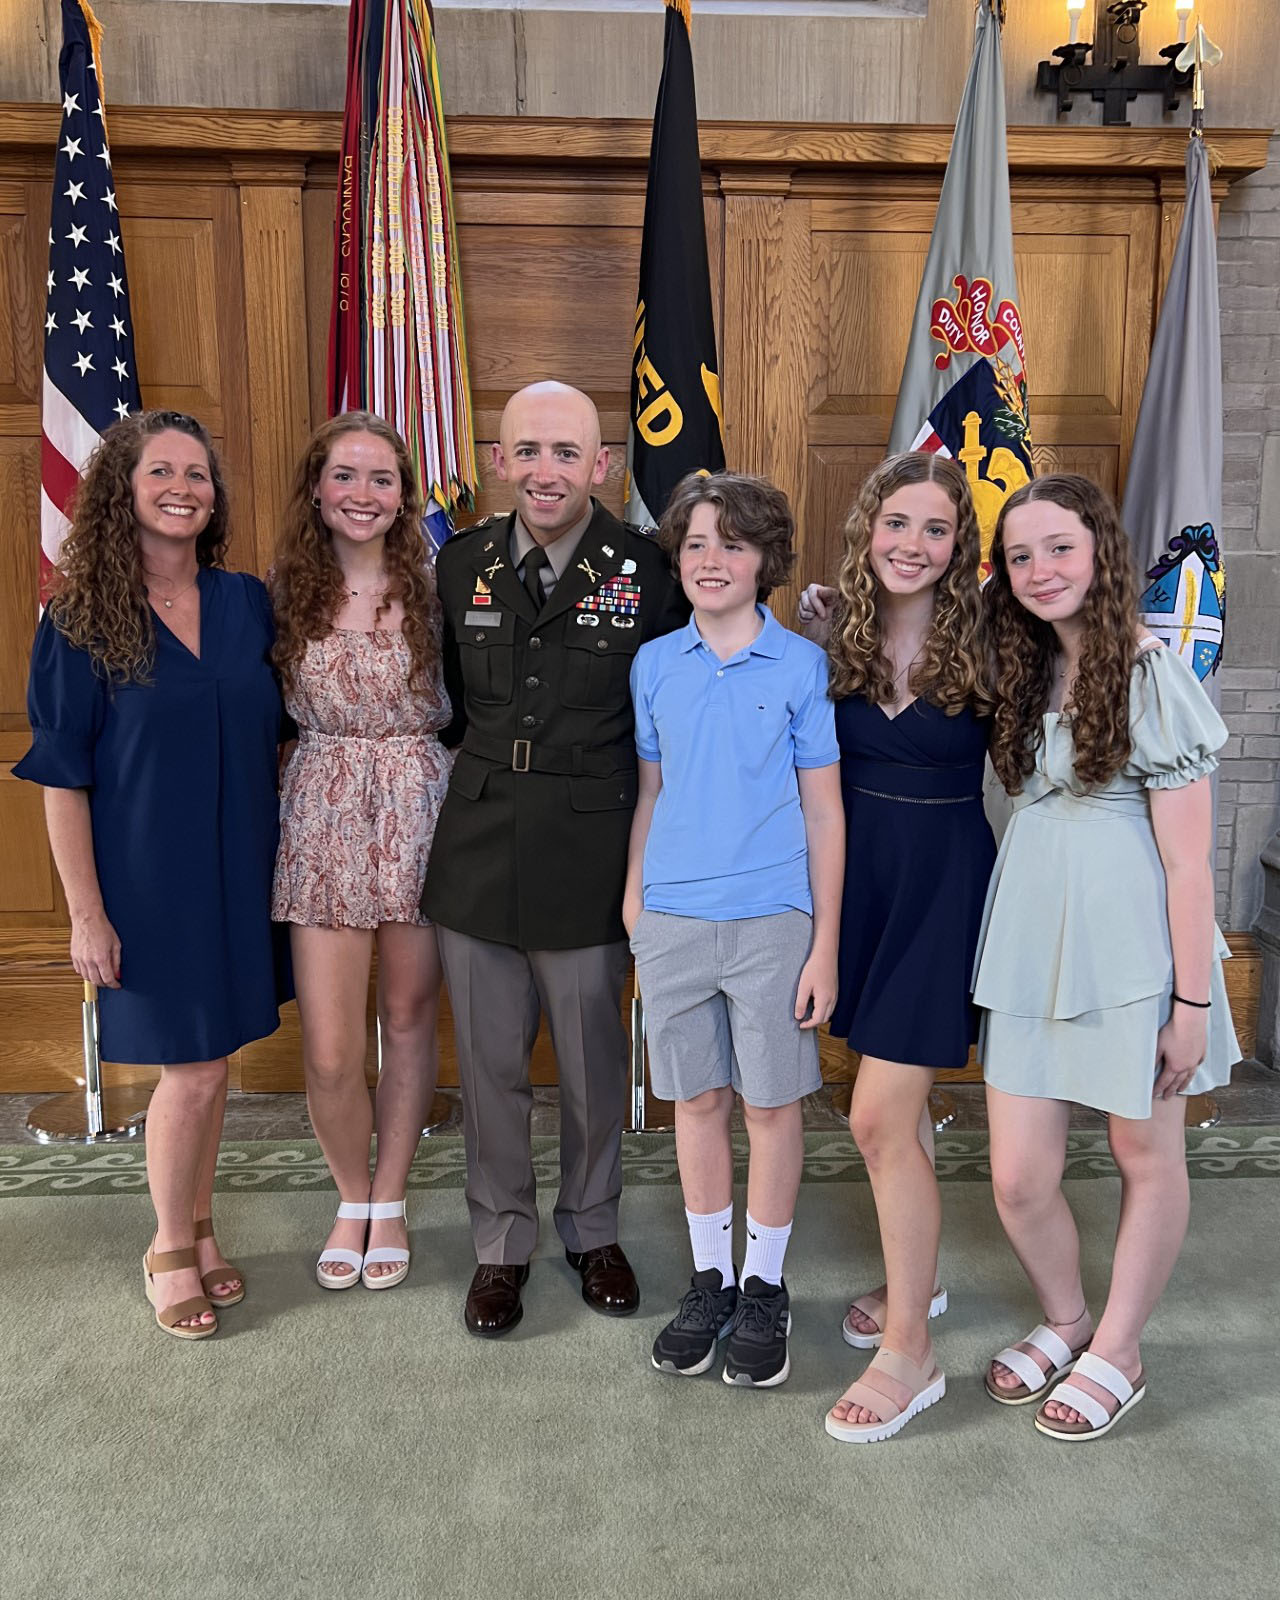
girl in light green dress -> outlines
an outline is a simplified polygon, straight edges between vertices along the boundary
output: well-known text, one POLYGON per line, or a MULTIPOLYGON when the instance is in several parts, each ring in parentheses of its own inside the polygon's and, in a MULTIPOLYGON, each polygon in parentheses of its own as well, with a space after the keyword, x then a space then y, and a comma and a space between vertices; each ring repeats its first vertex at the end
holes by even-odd
POLYGON ((991 878, 975 970, 975 1000, 984 1011, 978 1048, 986 1078, 995 1198, 1007 1235, 1040 1300, 1044 1320, 1027 1338, 997 1353, 986 1373, 987 1393, 1003 1405, 1041 1401, 1034 1425, 1053 1438, 1076 1441, 1100 1437, 1146 1393, 1139 1339, 1182 1248, 1189 1207, 1182 1096, 1225 1084, 1238 1057, 1221 968, 1226 948, 1213 920, 1211 776, 1227 731, 1190 667, 1137 622, 1135 580, 1128 542, 1110 498, 1084 477, 1059 475, 1037 479, 1008 498, 996 526, 986 601, 994 660, 996 707, 991 759, 1015 807, 991 878), (1083 1299, 1076 1228, 1061 1188, 1071 1101, 1109 1113, 1109 1143, 1121 1176, 1122 1200, 1110 1291, 1096 1326, 1083 1299))

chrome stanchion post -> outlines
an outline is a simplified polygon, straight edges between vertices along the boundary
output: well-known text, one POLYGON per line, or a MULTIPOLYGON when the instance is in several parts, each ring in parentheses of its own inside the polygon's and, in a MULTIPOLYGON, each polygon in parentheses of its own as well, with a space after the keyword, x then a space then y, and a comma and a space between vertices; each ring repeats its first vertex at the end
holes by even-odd
POLYGON ((630 1011, 630 1056, 632 1103, 632 1127, 634 1131, 644 1131, 646 1127, 644 1068, 644 1016, 642 1000, 638 988, 633 993, 630 1011))
POLYGON ((104 1126, 99 1043, 99 1026, 96 987, 85 979, 82 1006, 82 1044, 85 1069, 85 1107, 87 1132, 90 1139, 100 1137, 104 1126))
POLYGON ((928 1099, 929 1114, 935 1133, 940 1133, 956 1120, 958 1112, 957 1102, 953 1096, 944 1090, 935 1087, 930 1092, 928 1099))
POLYGON ((1217 1126, 1221 1120, 1221 1108, 1215 1097, 1210 1093, 1187 1096, 1185 1102, 1185 1126, 1189 1128, 1193 1127, 1205 1130, 1217 1126))
POLYGON ((96 987, 85 980, 82 1003, 82 1046, 84 1077, 83 1091, 54 1096, 35 1105, 27 1118, 27 1130, 39 1143, 67 1142, 90 1143, 132 1139, 143 1131, 151 1090, 128 1086, 106 1091, 102 1083, 99 1041, 99 1023, 96 987))

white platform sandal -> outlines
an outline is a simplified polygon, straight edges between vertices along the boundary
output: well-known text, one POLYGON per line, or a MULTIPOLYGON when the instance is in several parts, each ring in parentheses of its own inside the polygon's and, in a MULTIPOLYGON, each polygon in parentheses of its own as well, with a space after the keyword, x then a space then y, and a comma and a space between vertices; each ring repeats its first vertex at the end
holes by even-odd
MULTIPOLYGON (((364 1256, 360 1279, 366 1289, 377 1290, 391 1288, 403 1281, 409 1270, 410 1251, 407 1247, 377 1247, 369 1250, 364 1256), (399 1261, 403 1264, 394 1272, 371 1277, 367 1269, 371 1264, 382 1263, 399 1261)), ((406 1219, 405 1198, 399 1201, 371 1203, 367 1209, 370 1220, 406 1219)))
POLYGON ((1030 1355, 1011 1346, 1003 1348, 990 1361, 983 1379, 986 1392, 997 1403, 1008 1406, 1019 1406, 1044 1398, 1050 1389, 1073 1369, 1083 1350, 1074 1350, 1048 1326, 1040 1324, 1021 1341, 1042 1353, 1051 1363, 1047 1372, 1030 1355), (1006 1366, 1019 1380, 1019 1386, 1005 1388, 993 1383, 990 1368, 996 1362, 1006 1366))
POLYGON ((1043 1417, 1043 1409, 1033 1418, 1036 1429, 1047 1436, 1066 1442, 1076 1442, 1098 1438, 1107 1433, 1122 1417, 1142 1400, 1146 1391, 1145 1375, 1140 1373, 1136 1384, 1131 1383, 1122 1372, 1104 1359, 1086 1350, 1075 1362, 1074 1376, 1090 1379, 1120 1402, 1113 1414, 1093 1396, 1071 1382, 1059 1383, 1047 1400, 1076 1410, 1084 1420, 1074 1423, 1043 1417))
POLYGON ((867 1443, 884 1441, 894 1436, 914 1417, 944 1397, 946 1388, 945 1375, 937 1368, 931 1348, 920 1367, 901 1354, 881 1347, 873 1358, 862 1378, 853 1384, 838 1403, 871 1411, 882 1420, 864 1425, 834 1418, 833 1409, 825 1417, 825 1431, 840 1442, 867 1443), (904 1407, 866 1381, 867 1376, 878 1369, 909 1391, 911 1396, 904 1407))
MULTIPOLYGON (((846 1344, 858 1349, 876 1349, 880 1347, 887 1314, 887 1301, 877 1293, 871 1292, 854 1299, 842 1324, 842 1336, 846 1344), (855 1310, 876 1323, 879 1331, 873 1334, 866 1334, 860 1331, 852 1320, 852 1314, 855 1310)), ((948 1295, 946 1287, 936 1287, 931 1299, 928 1314, 930 1320, 943 1315, 948 1309, 948 1295)))
MULTIPOLYGON (((361 1281, 363 1264, 366 1258, 363 1253, 342 1247, 329 1247, 323 1251, 316 1265, 316 1277, 319 1284, 326 1289, 341 1290, 350 1288, 361 1281), (353 1268, 350 1272, 339 1274, 324 1271, 326 1262, 340 1263, 353 1268)), ((343 1201, 337 1207, 337 1218, 341 1220, 369 1220, 371 1207, 368 1202, 355 1203, 343 1201)))

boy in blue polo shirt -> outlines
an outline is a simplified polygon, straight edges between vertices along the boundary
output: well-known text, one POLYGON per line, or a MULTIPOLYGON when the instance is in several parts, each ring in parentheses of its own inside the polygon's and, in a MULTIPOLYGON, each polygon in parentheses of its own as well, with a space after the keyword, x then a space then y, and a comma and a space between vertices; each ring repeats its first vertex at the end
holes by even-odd
POLYGON ((682 480, 658 530, 694 612, 686 628, 640 647, 631 674, 640 776, 623 909, 644 1004, 653 1093, 676 1102, 676 1147, 695 1266, 691 1286, 652 1349, 654 1367, 690 1376, 712 1367, 720 1339, 727 1336, 724 1381, 771 1387, 788 1377, 789 1296, 781 1272, 803 1165, 802 1097, 820 1086, 816 1028, 830 1016, 835 998, 838 930, 845 843, 834 720, 825 653, 781 626, 761 602, 790 574, 794 525, 785 494, 759 478, 724 473, 682 480), (745 1256, 740 1287, 733 1263, 731 1114, 736 1092, 741 1093, 750 1145, 745 1256))

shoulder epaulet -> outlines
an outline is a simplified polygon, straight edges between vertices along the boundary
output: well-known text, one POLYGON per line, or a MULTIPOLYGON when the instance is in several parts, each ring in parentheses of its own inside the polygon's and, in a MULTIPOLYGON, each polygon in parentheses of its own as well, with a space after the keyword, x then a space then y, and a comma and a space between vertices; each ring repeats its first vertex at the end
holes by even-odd
POLYGON ((658 531, 657 527, 651 524, 644 526, 624 521, 623 525, 628 533, 651 540, 656 538, 658 531))

